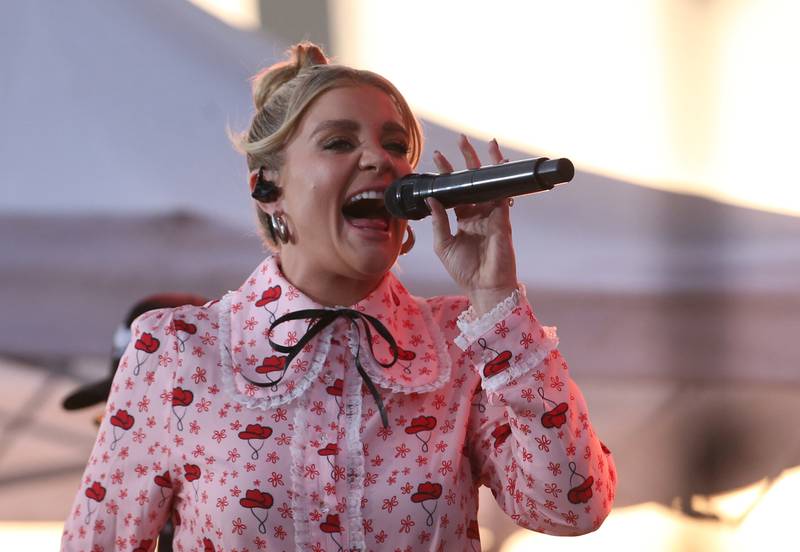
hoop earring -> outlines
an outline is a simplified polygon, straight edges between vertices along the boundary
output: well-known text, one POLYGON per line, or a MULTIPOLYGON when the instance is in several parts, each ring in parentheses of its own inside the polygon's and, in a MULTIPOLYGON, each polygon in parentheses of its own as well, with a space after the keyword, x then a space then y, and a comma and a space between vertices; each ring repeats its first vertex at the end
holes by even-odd
POLYGON ((288 227, 283 213, 280 212, 267 215, 267 221, 269 233, 272 241, 276 244, 287 244, 290 240, 288 227))
POLYGON ((413 231, 410 225, 407 225, 406 228, 407 233, 407 237, 401 246, 400 253, 402 255, 404 255, 411 251, 414 246, 415 242, 415 236, 413 231))
POLYGON ((260 167, 258 173, 257 180, 251 195, 256 201, 268 203, 278 199, 280 192, 280 190, 274 181, 270 180, 265 180, 263 174, 263 167, 260 167))

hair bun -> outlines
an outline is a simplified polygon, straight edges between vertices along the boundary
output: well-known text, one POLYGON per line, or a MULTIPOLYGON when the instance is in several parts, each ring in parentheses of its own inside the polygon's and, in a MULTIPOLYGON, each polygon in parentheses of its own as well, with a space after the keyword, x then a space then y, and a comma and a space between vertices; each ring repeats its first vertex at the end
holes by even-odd
POLYGON ((282 85, 296 77, 303 70, 318 65, 327 65, 329 61, 321 48, 317 45, 308 41, 303 41, 289 48, 287 52, 289 60, 277 63, 256 74, 252 79, 254 104, 257 110, 261 110, 270 98, 282 85))

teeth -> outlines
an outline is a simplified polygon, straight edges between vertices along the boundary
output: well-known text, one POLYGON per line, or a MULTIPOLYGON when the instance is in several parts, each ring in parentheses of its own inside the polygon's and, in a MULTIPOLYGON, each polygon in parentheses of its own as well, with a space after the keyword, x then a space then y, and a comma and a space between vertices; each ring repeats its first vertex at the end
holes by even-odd
POLYGON ((368 199, 384 199, 384 193, 377 191, 365 191, 357 194, 349 199, 347 202, 349 204, 359 200, 368 199))

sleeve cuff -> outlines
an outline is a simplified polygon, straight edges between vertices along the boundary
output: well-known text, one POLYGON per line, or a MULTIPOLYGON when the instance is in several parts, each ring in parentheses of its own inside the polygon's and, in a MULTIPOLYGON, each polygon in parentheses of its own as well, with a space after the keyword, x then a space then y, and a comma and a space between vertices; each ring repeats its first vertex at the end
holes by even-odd
POLYGON ((468 349, 475 341, 501 321, 507 318, 515 308, 519 306, 522 298, 526 297, 524 284, 519 284, 517 289, 513 291, 511 295, 499 303, 490 311, 479 317, 471 305, 459 315, 456 322, 461 333, 455 339, 456 345, 463 350, 468 349))

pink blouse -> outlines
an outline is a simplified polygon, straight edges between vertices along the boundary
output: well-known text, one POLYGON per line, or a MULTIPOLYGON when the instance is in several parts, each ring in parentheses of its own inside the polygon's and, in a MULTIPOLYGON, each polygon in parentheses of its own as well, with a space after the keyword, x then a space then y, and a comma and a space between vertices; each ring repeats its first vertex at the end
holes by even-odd
POLYGON ((480 550, 477 522, 478 486, 489 485, 500 507, 520 526, 551 534, 574 535, 596 530, 611 509, 616 484, 612 456, 594 433, 583 398, 557 348, 555 330, 539 324, 521 290, 478 319, 463 297, 413 298, 392 274, 350 311, 372 315, 389 330, 398 345, 399 359, 388 368, 392 351, 384 337, 364 318, 339 316, 301 347, 289 362, 285 347, 296 346, 313 324, 313 318, 285 321, 269 329, 279 316, 304 309, 323 309, 284 279, 274 256, 265 260, 239 289, 210 304, 152 311, 133 322, 133 338, 120 362, 99 433, 63 534, 62 551, 152 551, 159 531, 170 514, 175 524, 175 551, 480 550), (375 385, 389 421, 384 427, 376 400, 359 372, 359 366, 375 385))

